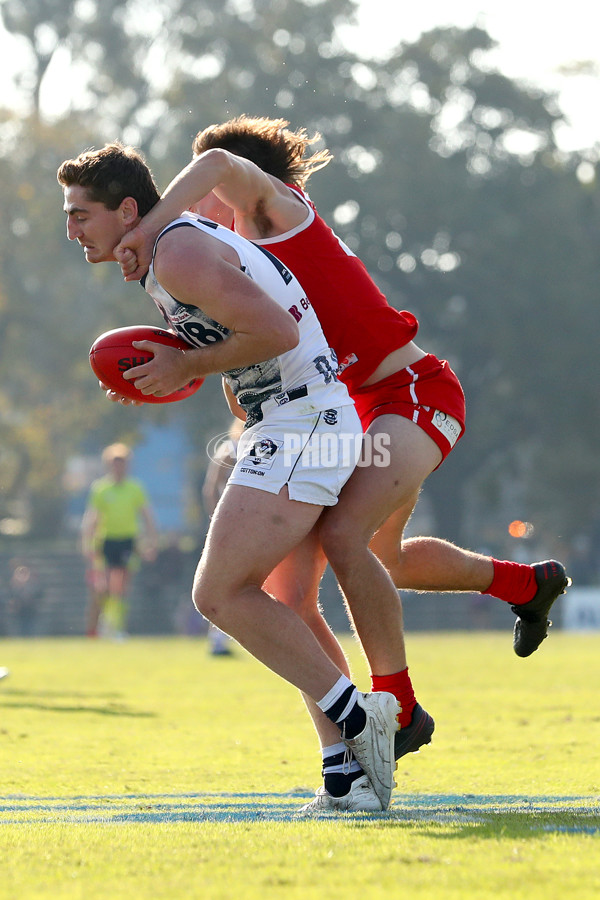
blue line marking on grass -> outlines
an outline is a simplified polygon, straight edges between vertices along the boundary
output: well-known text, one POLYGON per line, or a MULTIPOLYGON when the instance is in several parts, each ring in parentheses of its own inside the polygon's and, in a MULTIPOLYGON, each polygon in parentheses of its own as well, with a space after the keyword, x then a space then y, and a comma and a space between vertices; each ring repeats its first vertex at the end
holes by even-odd
MULTIPOLYGON (((203 823, 297 821, 294 814, 313 793, 298 790, 287 793, 213 793, 209 792, 57 796, 43 797, 20 795, 0 795, 0 825, 27 825, 57 823, 79 824, 160 823, 194 822, 203 823)), ((546 831, 595 835, 600 833, 600 807, 596 798, 571 796, 461 795, 457 794, 425 795, 397 794, 388 812, 370 813, 321 814, 318 818, 354 821, 386 821, 392 823, 487 824, 496 816, 515 813, 530 819, 532 829, 546 831), (548 816, 556 817, 557 821, 546 821, 548 816)))

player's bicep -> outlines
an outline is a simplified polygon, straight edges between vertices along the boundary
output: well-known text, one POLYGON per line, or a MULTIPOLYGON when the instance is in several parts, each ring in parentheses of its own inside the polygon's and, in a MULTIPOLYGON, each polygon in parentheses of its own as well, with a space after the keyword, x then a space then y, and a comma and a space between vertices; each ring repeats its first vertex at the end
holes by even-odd
POLYGON ((252 216, 258 206, 269 206, 276 196, 276 190, 269 176, 251 161, 231 154, 226 154, 226 165, 223 170, 223 177, 213 190, 215 194, 223 203, 245 216, 252 216))
POLYGON ((237 254, 230 248, 215 248, 210 237, 199 234, 194 228, 192 234, 187 234, 188 229, 178 229, 161 239, 155 258, 155 270, 157 278, 166 290, 183 303, 198 307, 207 315, 231 331, 240 334, 262 334, 268 326, 269 330, 289 332, 296 327, 292 316, 247 275, 240 270, 237 254))

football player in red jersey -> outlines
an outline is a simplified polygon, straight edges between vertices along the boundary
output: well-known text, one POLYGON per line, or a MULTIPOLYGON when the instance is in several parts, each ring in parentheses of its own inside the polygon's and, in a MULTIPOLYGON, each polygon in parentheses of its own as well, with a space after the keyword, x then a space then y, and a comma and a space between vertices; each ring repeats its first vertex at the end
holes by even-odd
POLYGON ((370 665, 373 687, 393 692, 402 704, 401 728, 396 737, 396 757, 416 750, 431 739, 434 723, 416 700, 407 668, 401 610, 396 589, 486 593, 510 603, 517 617, 513 648, 522 657, 534 652, 547 634, 549 608, 569 582, 562 564, 554 561, 529 565, 493 559, 434 537, 402 538, 426 477, 439 466, 464 432, 465 410, 463 390, 448 363, 424 351, 414 342, 419 324, 411 312, 392 309, 369 275, 364 265, 325 223, 304 191, 309 177, 333 158, 326 149, 307 155, 318 136, 309 138, 305 130, 290 131, 287 120, 241 117, 200 131, 193 142, 194 160, 172 181, 159 202, 115 251, 126 280, 139 279, 146 271, 155 235, 166 222, 189 206, 203 212, 278 256, 300 280, 338 357, 339 375, 355 401, 370 450, 380 435, 387 438, 388 455, 356 469, 342 493, 338 505, 322 516, 318 537, 314 534, 283 563, 266 584, 278 586, 277 596, 301 612, 336 662, 341 652, 318 611, 317 594, 326 554, 342 588, 354 625, 370 665), (382 559, 391 577, 381 573, 373 557, 373 551, 382 559))

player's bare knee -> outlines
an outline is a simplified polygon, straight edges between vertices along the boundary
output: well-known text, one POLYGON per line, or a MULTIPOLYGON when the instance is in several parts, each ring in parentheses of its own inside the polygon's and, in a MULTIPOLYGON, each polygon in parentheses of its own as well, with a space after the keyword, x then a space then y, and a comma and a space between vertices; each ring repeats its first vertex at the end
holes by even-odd
POLYGON ((197 577, 194 582, 192 593, 192 597, 193 603, 198 612, 210 621, 214 621, 214 618, 218 616, 221 604, 219 594, 215 591, 210 589, 209 584, 203 579, 197 577))
POLYGON ((238 595, 236 588, 229 585, 222 585, 220 581, 205 577, 196 576, 192 591, 192 598, 195 608, 208 620, 221 628, 221 621, 231 615, 231 611, 238 595))
POLYGON ((323 550, 330 562, 334 559, 341 561, 345 558, 350 558, 360 544, 360 540, 355 530, 352 526, 357 524, 338 517, 324 515, 320 524, 319 534, 323 550))
POLYGON ((224 609, 220 603, 216 602, 207 595, 193 593, 193 599, 194 605, 197 611, 207 620, 218 628, 223 628, 226 621, 227 617, 223 615, 224 609))
POLYGON ((195 607, 198 612, 207 618, 210 618, 208 614, 207 604, 208 598, 201 591, 196 589, 195 585, 192 594, 192 600, 195 607))

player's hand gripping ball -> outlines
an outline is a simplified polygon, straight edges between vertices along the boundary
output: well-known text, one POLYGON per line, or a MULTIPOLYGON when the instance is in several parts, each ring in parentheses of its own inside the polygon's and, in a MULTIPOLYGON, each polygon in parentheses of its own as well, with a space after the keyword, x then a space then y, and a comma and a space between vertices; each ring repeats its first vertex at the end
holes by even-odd
POLYGON ((137 349, 133 346, 133 341, 150 341, 163 344, 182 350, 191 348, 189 344, 166 330, 152 326, 137 325, 113 329, 99 336, 94 342, 89 352, 90 365, 94 373, 102 384, 111 390, 130 399, 147 403, 165 403, 184 399, 197 391, 203 383, 203 378, 195 378, 183 387, 168 395, 159 397, 151 394, 144 394, 122 375, 130 369, 148 363, 153 357, 151 353, 137 349))

